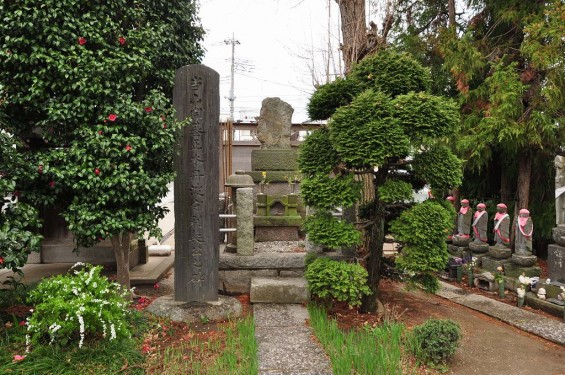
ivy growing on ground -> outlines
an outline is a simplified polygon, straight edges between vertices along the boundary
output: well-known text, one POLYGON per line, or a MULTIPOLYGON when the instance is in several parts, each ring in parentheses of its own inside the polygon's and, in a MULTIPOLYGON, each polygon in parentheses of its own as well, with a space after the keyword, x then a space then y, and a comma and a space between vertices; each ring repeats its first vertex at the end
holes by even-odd
POLYGON ((176 132, 180 125, 175 123, 171 100, 174 71, 182 66, 199 62, 203 52, 200 43, 204 30, 199 26, 196 1, 159 1, 113 0, 102 2, 78 2, 74 0, 29 0, 24 2, 1 2, 0 10, 0 109, 8 118, 1 128, 22 145, 17 150, 23 155, 29 178, 8 171, 16 183, 14 191, 22 191, 20 202, 41 208, 46 203, 59 206, 80 247, 90 246, 103 239, 112 239, 118 265, 118 281, 129 286, 127 260, 132 233, 150 232, 158 236, 157 222, 165 213, 156 203, 167 193, 166 185, 173 177, 172 161, 176 132))

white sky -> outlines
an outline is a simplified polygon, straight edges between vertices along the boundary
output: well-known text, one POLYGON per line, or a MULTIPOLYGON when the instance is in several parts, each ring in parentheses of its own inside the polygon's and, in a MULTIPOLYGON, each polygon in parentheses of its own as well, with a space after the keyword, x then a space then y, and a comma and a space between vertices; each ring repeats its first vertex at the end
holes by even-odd
POLYGON ((324 73, 322 50, 327 50, 328 38, 328 3, 331 3, 332 23, 331 32, 336 63, 339 58, 337 51, 339 45, 338 12, 335 0, 200 0, 200 16, 203 26, 207 33, 203 44, 207 52, 202 62, 220 73, 221 118, 229 117, 229 102, 231 45, 226 45, 223 41, 231 39, 232 33, 241 44, 235 46, 236 73, 235 78, 235 101, 234 116, 235 120, 258 116, 262 100, 267 97, 279 97, 290 104, 294 109, 293 122, 298 123, 307 120, 306 107, 309 97, 314 90, 309 66, 313 60, 299 57, 313 54, 317 56, 316 69, 319 73, 324 73))

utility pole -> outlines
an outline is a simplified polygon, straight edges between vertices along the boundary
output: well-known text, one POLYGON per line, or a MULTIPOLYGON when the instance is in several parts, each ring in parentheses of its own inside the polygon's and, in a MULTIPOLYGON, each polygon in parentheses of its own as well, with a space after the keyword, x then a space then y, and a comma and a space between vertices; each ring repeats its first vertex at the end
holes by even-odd
POLYGON ((239 45, 240 43, 237 39, 236 41, 233 33, 232 38, 224 40, 225 45, 231 44, 232 48, 231 57, 231 67, 230 88, 230 92, 227 98, 230 102, 230 118, 233 122, 234 118, 234 103, 235 99, 234 92, 234 84, 235 62, 235 44, 239 45))

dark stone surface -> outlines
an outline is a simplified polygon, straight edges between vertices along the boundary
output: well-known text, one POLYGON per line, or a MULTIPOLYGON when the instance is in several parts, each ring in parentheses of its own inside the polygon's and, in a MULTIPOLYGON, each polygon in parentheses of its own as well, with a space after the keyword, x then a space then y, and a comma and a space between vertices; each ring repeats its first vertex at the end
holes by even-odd
POLYGON ((528 267, 530 267, 536 264, 537 258, 536 256, 532 255, 524 255, 516 254, 516 253, 512 255, 512 262, 519 266, 528 267))
POLYGON ((547 261, 548 269, 548 275, 551 280, 559 281, 560 282, 565 283, 565 247, 552 244, 548 246, 548 257, 547 261))
POLYGON ((471 238, 467 236, 460 236, 456 235, 452 237, 452 243, 456 246, 467 247, 471 241, 471 238))
POLYGON ((505 259, 511 257, 512 252, 510 248, 491 246, 489 248, 489 256, 493 258, 500 259, 505 259))
MULTIPOLYGON (((221 321, 240 317, 242 313, 242 307, 240 301, 233 297, 221 296, 214 302, 187 302, 175 301, 172 295, 157 297, 147 308, 146 311, 158 316, 166 317, 176 322, 181 322, 192 323, 199 322, 202 317, 206 317, 212 321, 221 321)), ((217 284, 213 287, 217 288, 217 284)))
POLYGON ((258 242, 281 241, 297 241, 299 238, 299 232, 297 226, 255 226, 255 241, 258 242))
POLYGON ((476 242, 472 241, 474 242, 470 242, 468 246, 474 253, 485 253, 489 251, 489 245, 486 243, 480 242, 476 242))
POLYGON ((489 256, 487 256, 482 258, 482 263, 481 267, 485 270, 491 272, 495 272, 497 269, 497 267, 501 266, 505 268, 506 270, 507 265, 511 263, 511 259, 496 259, 489 256))
POLYGON ((218 297, 218 271, 219 225, 217 210, 219 191, 219 95, 219 76, 217 72, 203 65, 191 65, 180 68, 176 71, 173 99, 177 120, 182 121, 191 116, 191 123, 180 130, 178 144, 180 151, 175 157, 175 167, 177 174, 174 187, 175 195, 175 242, 176 246, 175 271, 175 300, 184 302, 199 301, 216 301, 218 297))

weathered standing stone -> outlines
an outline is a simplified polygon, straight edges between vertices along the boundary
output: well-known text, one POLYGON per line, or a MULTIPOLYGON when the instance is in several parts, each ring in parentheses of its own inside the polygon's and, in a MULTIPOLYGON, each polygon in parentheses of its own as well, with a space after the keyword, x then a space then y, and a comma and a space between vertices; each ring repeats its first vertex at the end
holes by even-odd
POLYGON ((253 213, 253 188, 240 188, 236 190, 237 199, 237 205, 236 209, 237 215, 237 254, 249 256, 253 255, 254 249, 254 236, 253 213))
POLYGON ((257 137, 261 144, 261 149, 269 149, 273 148, 286 149, 290 149, 291 120, 294 110, 290 105, 279 98, 266 98, 262 101, 262 105, 259 118, 258 117, 257 137))
POLYGON ((551 280, 558 281, 565 284, 565 247, 556 245, 549 245, 548 250, 548 262, 547 260, 548 268, 548 275, 551 280))
POLYGON ((180 130, 179 137, 179 145, 180 151, 175 158, 175 167, 177 174, 174 187, 175 195, 175 300, 183 302, 202 301, 218 301, 218 271, 219 225, 217 211, 217 204, 219 193, 219 157, 218 153, 219 143, 219 76, 217 72, 203 65, 188 65, 177 70, 174 83, 173 101, 177 116, 177 120, 182 121, 190 116, 191 122, 180 130))

